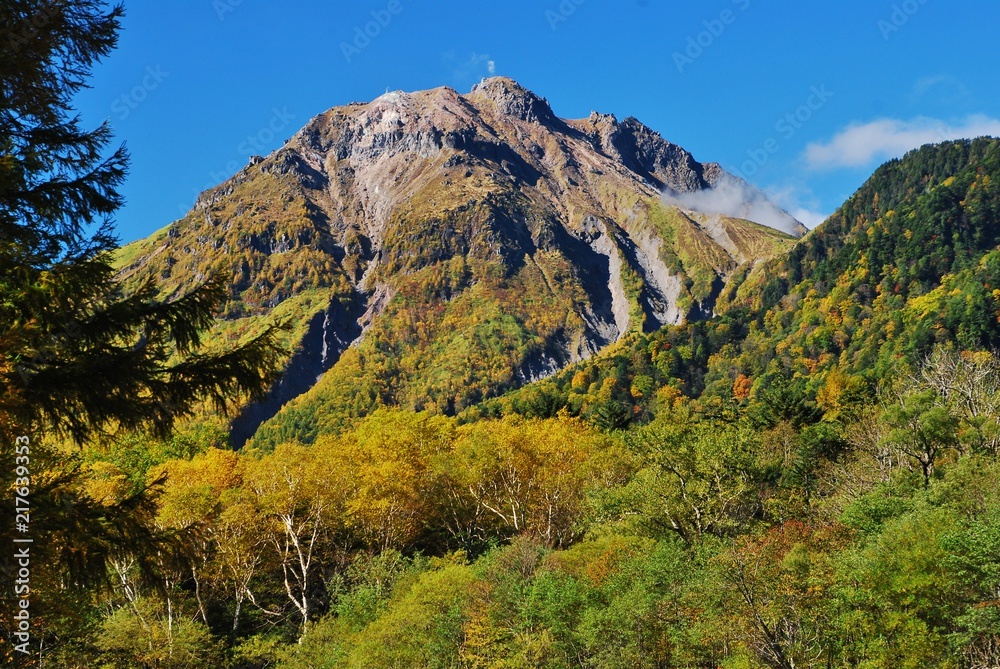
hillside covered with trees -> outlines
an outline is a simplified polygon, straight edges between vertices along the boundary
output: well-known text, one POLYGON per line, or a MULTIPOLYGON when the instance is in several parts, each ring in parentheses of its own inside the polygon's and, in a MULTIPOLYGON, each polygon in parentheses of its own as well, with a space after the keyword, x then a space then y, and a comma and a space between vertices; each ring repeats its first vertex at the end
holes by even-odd
MULTIPOLYGON (((291 293, 275 313, 240 313, 226 275, 189 285, 174 274, 136 274, 137 248, 118 249, 110 222, 128 161, 124 150, 110 151, 108 127, 87 132, 72 115, 71 98, 116 43, 122 10, 80 1, 54 10, 47 30, 22 45, 0 42, 0 138, 0 443, 5 454, 28 444, 23 469, 0 467, 4 499, 31 498, 30 643, 21 654, 14 587, 0 593, 3 666, 118 669, 550 668, 749 669, 979 669, 1000 664, 1000 217, 1000 140, 988 138, 926 146, 882 167, 830 219, 800 240, 735 219, 719 223, 759 252, 721 253, 701 235, 697 246, 715 260, 676 256, 689 306, 711 295, 715 312, 662 327, 643 316, 644 285, 627 286, 636 326, 602 351, 542 380, 513 389, 502 343, 532 344, 496 305, 524 302, 524 314, 535 313, 533 271, 563 278, 545 299, 577 293, 579 276, 554 264, 473 283, 471 275, 500 268, 457 252, 399 280, 399 299, 373 337, 347 353, 366 373, 335 372, 315 394, 272 418, 265 433, 244 449, 230 448, 232 417, 272 390, 299 337, 329 301, 353 294, 353 273, 303 247, 293 253, 296 278, 268 284, 267 298, 291 293), (421 290, 450 315, 434 332, 475 323, 482 360, 475 387, 418 318, 421 290), (407 380, 381 396, 350 381, 375 382, 390 363, 407 380), (458 404, 417 402, 430 387, 464 390, 458 404), (431 368, 414 362, 423 346, 441 355, 431 368), (412 340, 388 339, 412 317, 412 340)), ((650 206, 654 220, 676 233, 707 234, 697 221, 650 206)), ((0 17, 8 33, 31 15, 32 3, 5 0, 0 17)), ((5 584, 15 583, 20 565, 7 549, 0 566, 5 584)), ((581 297, 557 315, 580 329, 581 297)), ((17 528, 0 526, 0 544, 13 547, 17 528)), ((251 244, 244 260, 271 262, 251 244)), ((534 331, 556 332, 561 325, 544 321, 534 331)), ((282 212, 309 208, 294 198, 282 212)))
POLYGON ((107 594, 76 600, 88 622, 74 637, 53 639, 51 653, 67 666, 105 666, 374 667, 901 667, 989 666, 997 654, 1000 527, 997 452, 1000 441, 1000 363, 990 351, 997 341, 996 194, 999 142, 980 140, 926 147, 882 168, 844 208, 782 258, 749 273, 717 318, 631 337, 589 363, 454 416, 383 409, 338 435, 234 453, 225 448, 225 429, 185 431, 167 442, 133 438, 77 454, 88 496, 113 507, 158 481, 151 527, 178 540, 176 553, 158 555, 152 578, 128 558, 111 563, 107 594))

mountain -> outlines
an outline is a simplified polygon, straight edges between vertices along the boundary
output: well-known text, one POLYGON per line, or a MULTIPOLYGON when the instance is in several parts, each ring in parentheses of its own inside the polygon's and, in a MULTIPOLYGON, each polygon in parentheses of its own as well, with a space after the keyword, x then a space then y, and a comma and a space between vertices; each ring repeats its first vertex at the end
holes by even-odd
MULTIPOLYGON (((823 372, 836 368, 875 381, 890 375, 899 358, 919 363, 939 343, 970 349, 990 349, 1000 345, 1000 195, 1000 139, 982 138, 927 145, 883 166, 836 212, 784 256, 772 258, 732 282, 718 304, 719 312, 742 318, 750 317, 765 325, 781 368, 804 377, 810 374, 816 393, 827 380, 823 372)), ((757 378, 779 370, 777 363, 766 366, 744 354, 740 361, 757 378)))
MULTIPOLYGON (((370 340, 408 355, 385 323, 391 303, 316 387, 265 424, 253 443, 266 448, 206 453, 167 464, 166 516, 188 524, 202 508, 197 565, 229 566, 232 552, 254 556, 260 608, 291 611, 283 623, 248 616, 243 625, 261 636, 290 626, 286 668, 314 666, 317 656, 343 667, 458 666, 644 667, 997 666, 996 601, 1000 528, 1000 360, 1000 270, 1000 140, 986 138, 924 147, 882 167, 827 221, 786 250, 732 272, 714 305, 715 316, 644 332, 636 328, 583 363, 469 407, 453 418, 398 409, 377 411, 339 432, 331 421, 359 383, 372 383, 372 359, 388 374, 399 372, 370 340), (314 578, 293 580, 296 567, 309 563, 314 578), (320 433, 309 447, 281 442, 310 435, 320 433), (202 548, 208 540, 229 552, 202 548)), ((413 373, 408 383, 451 378, 461 367, 447 368, 430 338, 428 366, 413 373)), ((216 582, 200 591, 223 613, 235 596, 216 582)), ((104 635, 104 647, 127 647, 117 619, 104 635)), ((216 625, 218 639, 233 635, 224 612, 216 625)))
POLYGON ((181 291, 217 272, 231 279, 231 295, 218 330, 221 337, 236 336, 258 326, 263 317, 285 317, 293 326, 287 342, 294 347, 285 376, 268 401, 248 408, 235 424, 234 441, 239 445, 288 402, 299 397, 266 432, 266 440, 310 440, 384 404, 451 413, 590 357, 628 334, 711 317, 729 278, 788 249, 806 229, 753 188, 715 164, 703 164, 638 121, 594 113, 582 121, 557 118, 546 101, 507 78, 491 78, 464 96, 447 87, 415 93, 391 92, 372 101, 334 108, 314 118, 271 156, 255 158, 232 179, 201 195, 191 213, 162 231, 122 250, 120 264, 126 277, 156 276, 168 292, 181 291), (784 231, 735 217, 756 214, 784 231))
POLYGON ((717 317, 631 338, 624 345, 544 381, 469 410, 465 419, 510 413, 551 417, 564 410, 616 427, 650 415, 663 399, 684 395, 701 399, 706 411, 722 410, 726 402, 762 401, 784 418, 806 421, 815 411, 832 417, 846 404, 871 398, 880 384, 898 374, 899 367, 918 365, 940 345, 965 350, 997 350, 1000 342, 1000 139, 984 138, 925 146, 882 166, 837 212, 784 253, 734 273, 716 304, 717 317))

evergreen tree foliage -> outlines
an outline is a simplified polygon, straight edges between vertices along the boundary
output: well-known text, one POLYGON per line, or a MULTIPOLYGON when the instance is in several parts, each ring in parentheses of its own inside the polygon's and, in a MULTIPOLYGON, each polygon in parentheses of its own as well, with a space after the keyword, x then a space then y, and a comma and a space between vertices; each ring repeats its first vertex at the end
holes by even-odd
MULTIPOLYGON (((9 500, 19 488, 30 488, 34 571, 32 607, 55 618, 68 589, 108 585, 110 564, 131 564, 136 573, 155 578, 180 550, 178 540, 155 526, 155 483, 135 494, 99 499, 88 493, 78 458, 52 446, 53 438, 68 436, 80 444, 137 429, 163 436, 207 399, 221 412, 236 401, 264 393, 275 375, 274 328, 264 329, 229 351, 203 348, 200 335, 214 323, 214 313, 223 296, 223 281, 217 277, 185 294, 163 299, 152 281, 126 291, 112 265, 116 245, 112 217, 123 201, 119 191, 129 163, 124 146, 110 151, 111 127, 85 128, 72 110, 73 97, 84 87, 94 65, 116 46, 123 8, 94 0, 4 1, 0 3, 0 449, 11 456, 0 479, 9 500), (16 436, 30 440, 30 475, 20 475, 15 488, 13 447, 16 436)), ((0 601, 3 635, 9 639, 12 589, 5 587, 0 601)), ((54 632, 37 616, 36 644, 44 645, 54 632)), ((11 524, 2 524, 0 543, 12 547, 11 524)), ((2 563, 5 584, 16 569, 8 556, 2 563)), ((0 653, 6 659, 10 643, 0 653)))

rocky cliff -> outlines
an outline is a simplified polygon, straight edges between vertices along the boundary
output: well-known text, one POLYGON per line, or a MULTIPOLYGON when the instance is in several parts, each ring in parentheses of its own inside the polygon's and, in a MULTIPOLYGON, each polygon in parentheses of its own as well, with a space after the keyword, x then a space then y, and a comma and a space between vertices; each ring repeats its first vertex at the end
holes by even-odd
POLYGON ((224 315, 226 332, 240 332, 262 316, 279 311, 314 326, 303 330, 287 379, 266 407, 249 408, 240 432, 245 435, 304 390, 270 431, 282 438, 305 439, 386 403, 450 412, 585 358, 636 330, 649 330, 712 314, 718 293, 739 266, 760 261, 788 247, 805 229, 752 188, 714 164, 703 164, 638 121, 594 113, 584 120, 559 119, 546 101, 507 78, 491 78, 464 95, 446 87, 414 93, 390 92, 371 102, 334 108, 314 118, 281 148, 200 197, 192 212, 163 232, 124 250, 125 272, 136 276, 155 272, 170 290, 178 291, 218 271, 231 278, 231 298, 224 315), (684 194, 710 196, 722 183, 767 206, 785 232, 687 203, 684 194), (333 332, 322 314, 338 313, 333 332))

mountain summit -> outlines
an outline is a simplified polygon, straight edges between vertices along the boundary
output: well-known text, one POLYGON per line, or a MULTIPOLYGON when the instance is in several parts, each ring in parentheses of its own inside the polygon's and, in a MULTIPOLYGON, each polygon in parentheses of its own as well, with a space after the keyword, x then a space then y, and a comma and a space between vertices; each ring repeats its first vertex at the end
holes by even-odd
POLYGON ((710 316, 726 282, 741 265, 752 265, 789 247, 805 228, 752 187, 713 163, 703 164, 638 121, 594 113, 582 120, 557 118, 547 101, 506 77, 487 78, 464 95, 446 87, 413 93, 389 92, 372 101, 334 108, 316 117, 273 154, 253 162, 227 182, 201 195, 191 213, 165 230, 124 250, 121 263, 132 276, 154 273, 171 289, 180 290, 216 272, 231 278, 231 297, 221 329, 239 331, 266 314, 291 315, 300 325, 298 347, 282 385, 267 406, 251 409, 247 433, 283 403, 308 390, 288 411, 302 410, 296 422, 309 437, 322 422, 333 428, 380 405, 393 404, 450 412, 588 357, 629 333, 710 316), (734 216, 765 210, 782 231, 734 216), (711 194, 725 188, 727 208, 713 211, 711 194), (732 192, 742 194, 733 211, 732 192))

